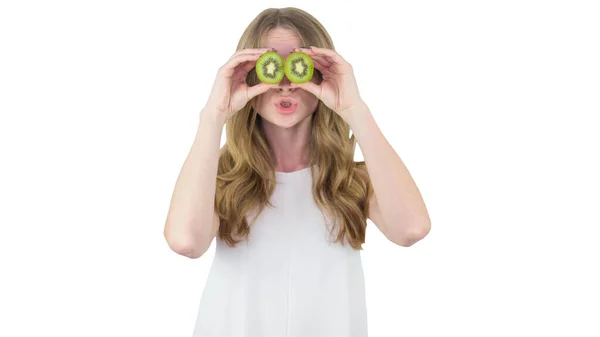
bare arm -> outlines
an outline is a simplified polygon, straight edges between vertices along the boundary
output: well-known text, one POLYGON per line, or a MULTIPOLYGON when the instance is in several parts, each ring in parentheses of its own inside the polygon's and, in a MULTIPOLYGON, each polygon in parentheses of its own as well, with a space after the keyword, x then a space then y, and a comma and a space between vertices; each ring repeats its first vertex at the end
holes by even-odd
POLYGON ((218 114, 212 111, 203 110, 200 115, 197 133, 188 155, 183 165, 176 182, 171 201, 164 230, 164 236, 170 248, 178 254, 192 258, 199 258, 207 251, 218 230, 219 224, 219 219, 214 209, 217 167, 220 150, 220 143, 224 122, 218 114))
POLYGON ((201 111, 197 133, 191 148, 177 179, 173 193, 164 229, 164 236, 170 248, 179 254, 191 258, 199 258, 207 251, 219 228, 219 219, 214 210, 216 186, 216 177, 220 152, 220 142, 223 128, 227 120, 246 105, 249 100, 256 96, 268 90, 275 85, 262 83, 248 87, 245 80, 249 71, 254 67, 258 58, 269 49, 265 48, 239 50, 219 69, 206 105, 201 111))
POLYGON ((355 108, 349 109, 346 116, 360 146, 366 162, 367 169, 374 191, 374 196, 370 201, 370 218, 373 222, 389 240, 403 247, 408 247, 423 239, 431 231, 431 221, 423 198, 408 169, 381 132, 367 105, 363 103, 355 108))

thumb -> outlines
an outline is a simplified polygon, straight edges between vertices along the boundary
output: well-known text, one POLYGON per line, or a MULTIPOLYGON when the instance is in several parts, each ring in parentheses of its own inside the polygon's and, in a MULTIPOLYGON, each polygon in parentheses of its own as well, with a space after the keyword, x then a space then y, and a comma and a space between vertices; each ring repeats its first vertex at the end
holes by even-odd
POLYGON ((292 86, 303 89, 311 93, 317 97, 319 99, 321 98, 322 90, 321 86, 314 83, 314 82, 309 81, 303 83, 295 84, 292 86))
POLYGON ((260 94, 264 93, 276 85, 274 84, 261 83, 263 82, 260 83, 253 86, 249 87, 247 91, 248 99, 249 100, 260 94))

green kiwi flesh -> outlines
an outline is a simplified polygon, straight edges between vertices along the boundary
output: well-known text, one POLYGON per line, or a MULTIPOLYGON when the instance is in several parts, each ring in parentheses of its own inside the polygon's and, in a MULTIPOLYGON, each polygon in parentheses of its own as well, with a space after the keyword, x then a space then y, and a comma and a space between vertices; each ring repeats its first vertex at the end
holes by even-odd
POLYGON ((281 81, 285 75, 283 69, 284 59, 277 53, 272 51, 268 51, 261 56, 257 61, 255 67, 256 73, 260 81, 265 83, 272 84, 276 84, 281 81))
POLYGON ((314 73, 314 64, 310 56, 303 52, 296 52, 289 55, 286 59, 284 66, 284 70, 285 74, 290 81, 297 84, 306 82, 310 81, 314 73))

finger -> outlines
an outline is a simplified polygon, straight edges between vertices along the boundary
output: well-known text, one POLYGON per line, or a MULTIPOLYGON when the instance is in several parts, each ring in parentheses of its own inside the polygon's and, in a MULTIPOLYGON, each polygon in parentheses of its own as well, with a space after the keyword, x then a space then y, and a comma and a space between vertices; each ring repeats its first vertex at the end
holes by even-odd
MULTIPOLYGON (((306 52, 314 61, 316 59, 321 61, 321 63, 325 65, 329 70, 333 72, 333 68, 337 65, 343 65, 343 64, 347 65, 347 62, 338 55, 341 58, 336 61, 336 60, 330 56, 323 53, 320 53, 315 49, 300 48, 300 51, 306 52)), ((326 49, 324 50, 328 50, 330 49, 326 49)))
POLYGON ((244 65, 239 68, 243 73, 246 73, 255 67, 256 67, 256 62, 248 62, 248 63, 244 65))
POLYGON ((256 62, 245 62, 245 63, 238 65, 238 67, 234 70, 234 74, 232 75, 232 79, 237 80, 245 79, 247 76, 249 71, 255 67, 256 66, 256 62))
POLYGON ((307 53, 313 61, 317 61, 318 62, 324 67, 330 70, 331 72, 331 68, 335 63, 331 58, 325 55, 321 55, 310 49, 302 48, 296 48, 297 51, 299 51, 307 53))
POLYGON ((313 46, 309 48, 317 54, 315 55, 322 55, 326 56, 333 61, 333 62, 342 64, 343 63, 347 63, 345 59, 344 59, 334 50, 326 48, 320 48, 313 46))
POLYGON ((327 67, 331 69, 332 68, 336 65, 340 64, 339 63, 335 61, 330 57, 326 55, 313 54, 312 56, 311 54, 311 58, 319 60, 323 63, 327 65, 327 67))
POLYGON ((328 74, 332 73, 330 68, 333 64, 334 63, 330 60, 326 59, 326 57, 321 55, 318 55, 313 51, 309 49, 303 48, 295 48, 294 51, 297 52, 303 52, 307 53, 312 60, 315 65, 315 68, 319 70, 324 76, 326 72, 328 74))
POLYGON ((317 55, 314 54, 310 55, 311 54, 307 55, 310 56, 311 60, 316 61, 317 61, 321 64, 326 68, 329 68, 336 63, 327 58, 327 56, 317 55))
POLYGON ((242 51, 248 51, 245 53, 240 53, 242 54, 232 56, 232 58, 237 57, 240 55, 255 55, 259 56, 257 58, 252 60, 253 62, 244 61, 239 64, 235 66, 234 74, 231 76, 236 78, 241 77, 245 77, 250 70, 255 67, 256 63, 255 61, 263 55, 265 51, 276 50, 275 48, 264 48, 260 49, 247 49, 242 51), (247 62, 242 68, 239 67, 241 63, 244 63, 247 62), (254 50, 262 51, 257 53, 250 52, 254 50), (238 74, 238 72, 242 72, 238 74))
POLYGON ((272 51, 276 49, 272 48, 252 48, 250 49, 244 49, 239 51, 235 53, 230 57, 229 61, 239 58, 241 56, 248 56, 246 55, 258 56, 256 59, 264 54, 268 51, 272 51))
POLYGON ((312 54, 314 55, 309 55, 313 62, 317 62, 321 64, 323 67, 328 68, 332 68, 330 67, 336 63, 333 62, 325 56, 317 55, 312 54))
POLYGON ((233 57, 238 55, 253 54, 262 54, 268 51, 272 51, 275 49, 273 48, 269 48, 265 47, 263 48, 247 48, 236 51, 232 56, 233 57))
POLYGON ((320 71, 323 75, 329 75, 331 72, 329 68, 329 66, 327 66, 320 61, 314 58, 313 57, 313 62, 315 66, 316 69, 320 71))
POLYGON ((330 58, 326 56, 313 54, 314 55, 310 55, 311 59, 320 61, 320 62, 328 67, 329 67, 334 63, 330 58))
POLYGON ((313 55, 317 53, 309 48, 299 47, 294 49, 294 52, 304 52, 310 55, 313 55))
POLYGON ((233 74, 236 67, 241 64, 245 62, 252 61, 257 61, 260 56, 260 54, 241 54, 243 55, 238 55, 233 57, 225 64, 220 68, 220 71, 226 76, 231 77, 233 74))
POLYGON ((248 97, 246 98, 249 100, 256 96, 261 94, 276 86, 276 84, 269 84, 260 82, 262 83, 252 86, 248 88, 247 93, 248 97))
POLYGON ((322 87, 321 86, 309 81, 310 82, 306 82, 298 84, 295 84, 292 86, 303 89, 311 93, 320 99, 322 91, 322 87))
POLYGON ((328 57, 327 55, 320 53, 316 50, 309 48, 299 47, 294 49, 294 52, 303 52, 307 54, 312 58, 323 58, 321 59, 328 57))

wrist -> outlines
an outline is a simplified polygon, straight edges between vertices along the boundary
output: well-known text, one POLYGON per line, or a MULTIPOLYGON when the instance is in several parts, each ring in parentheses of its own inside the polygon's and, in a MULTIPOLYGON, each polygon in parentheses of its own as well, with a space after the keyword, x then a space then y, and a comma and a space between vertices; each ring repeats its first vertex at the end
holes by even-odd
POLYGON ((361 118, 363 116, 370 113, 368 106, 362 101, 361 101, 343 110, 338 113, 346 120, 347 124, 348 122, 351 126, 357 118, 361 118))
POLYGON ((226 121, 226 117, 225 113, 222 113, 215 108, 214 108, 210 106, 206 106, 201 110, 200 115, 200 119, 201 121, 205 121, 216 126, 218 126, 223 127, 226 121))

